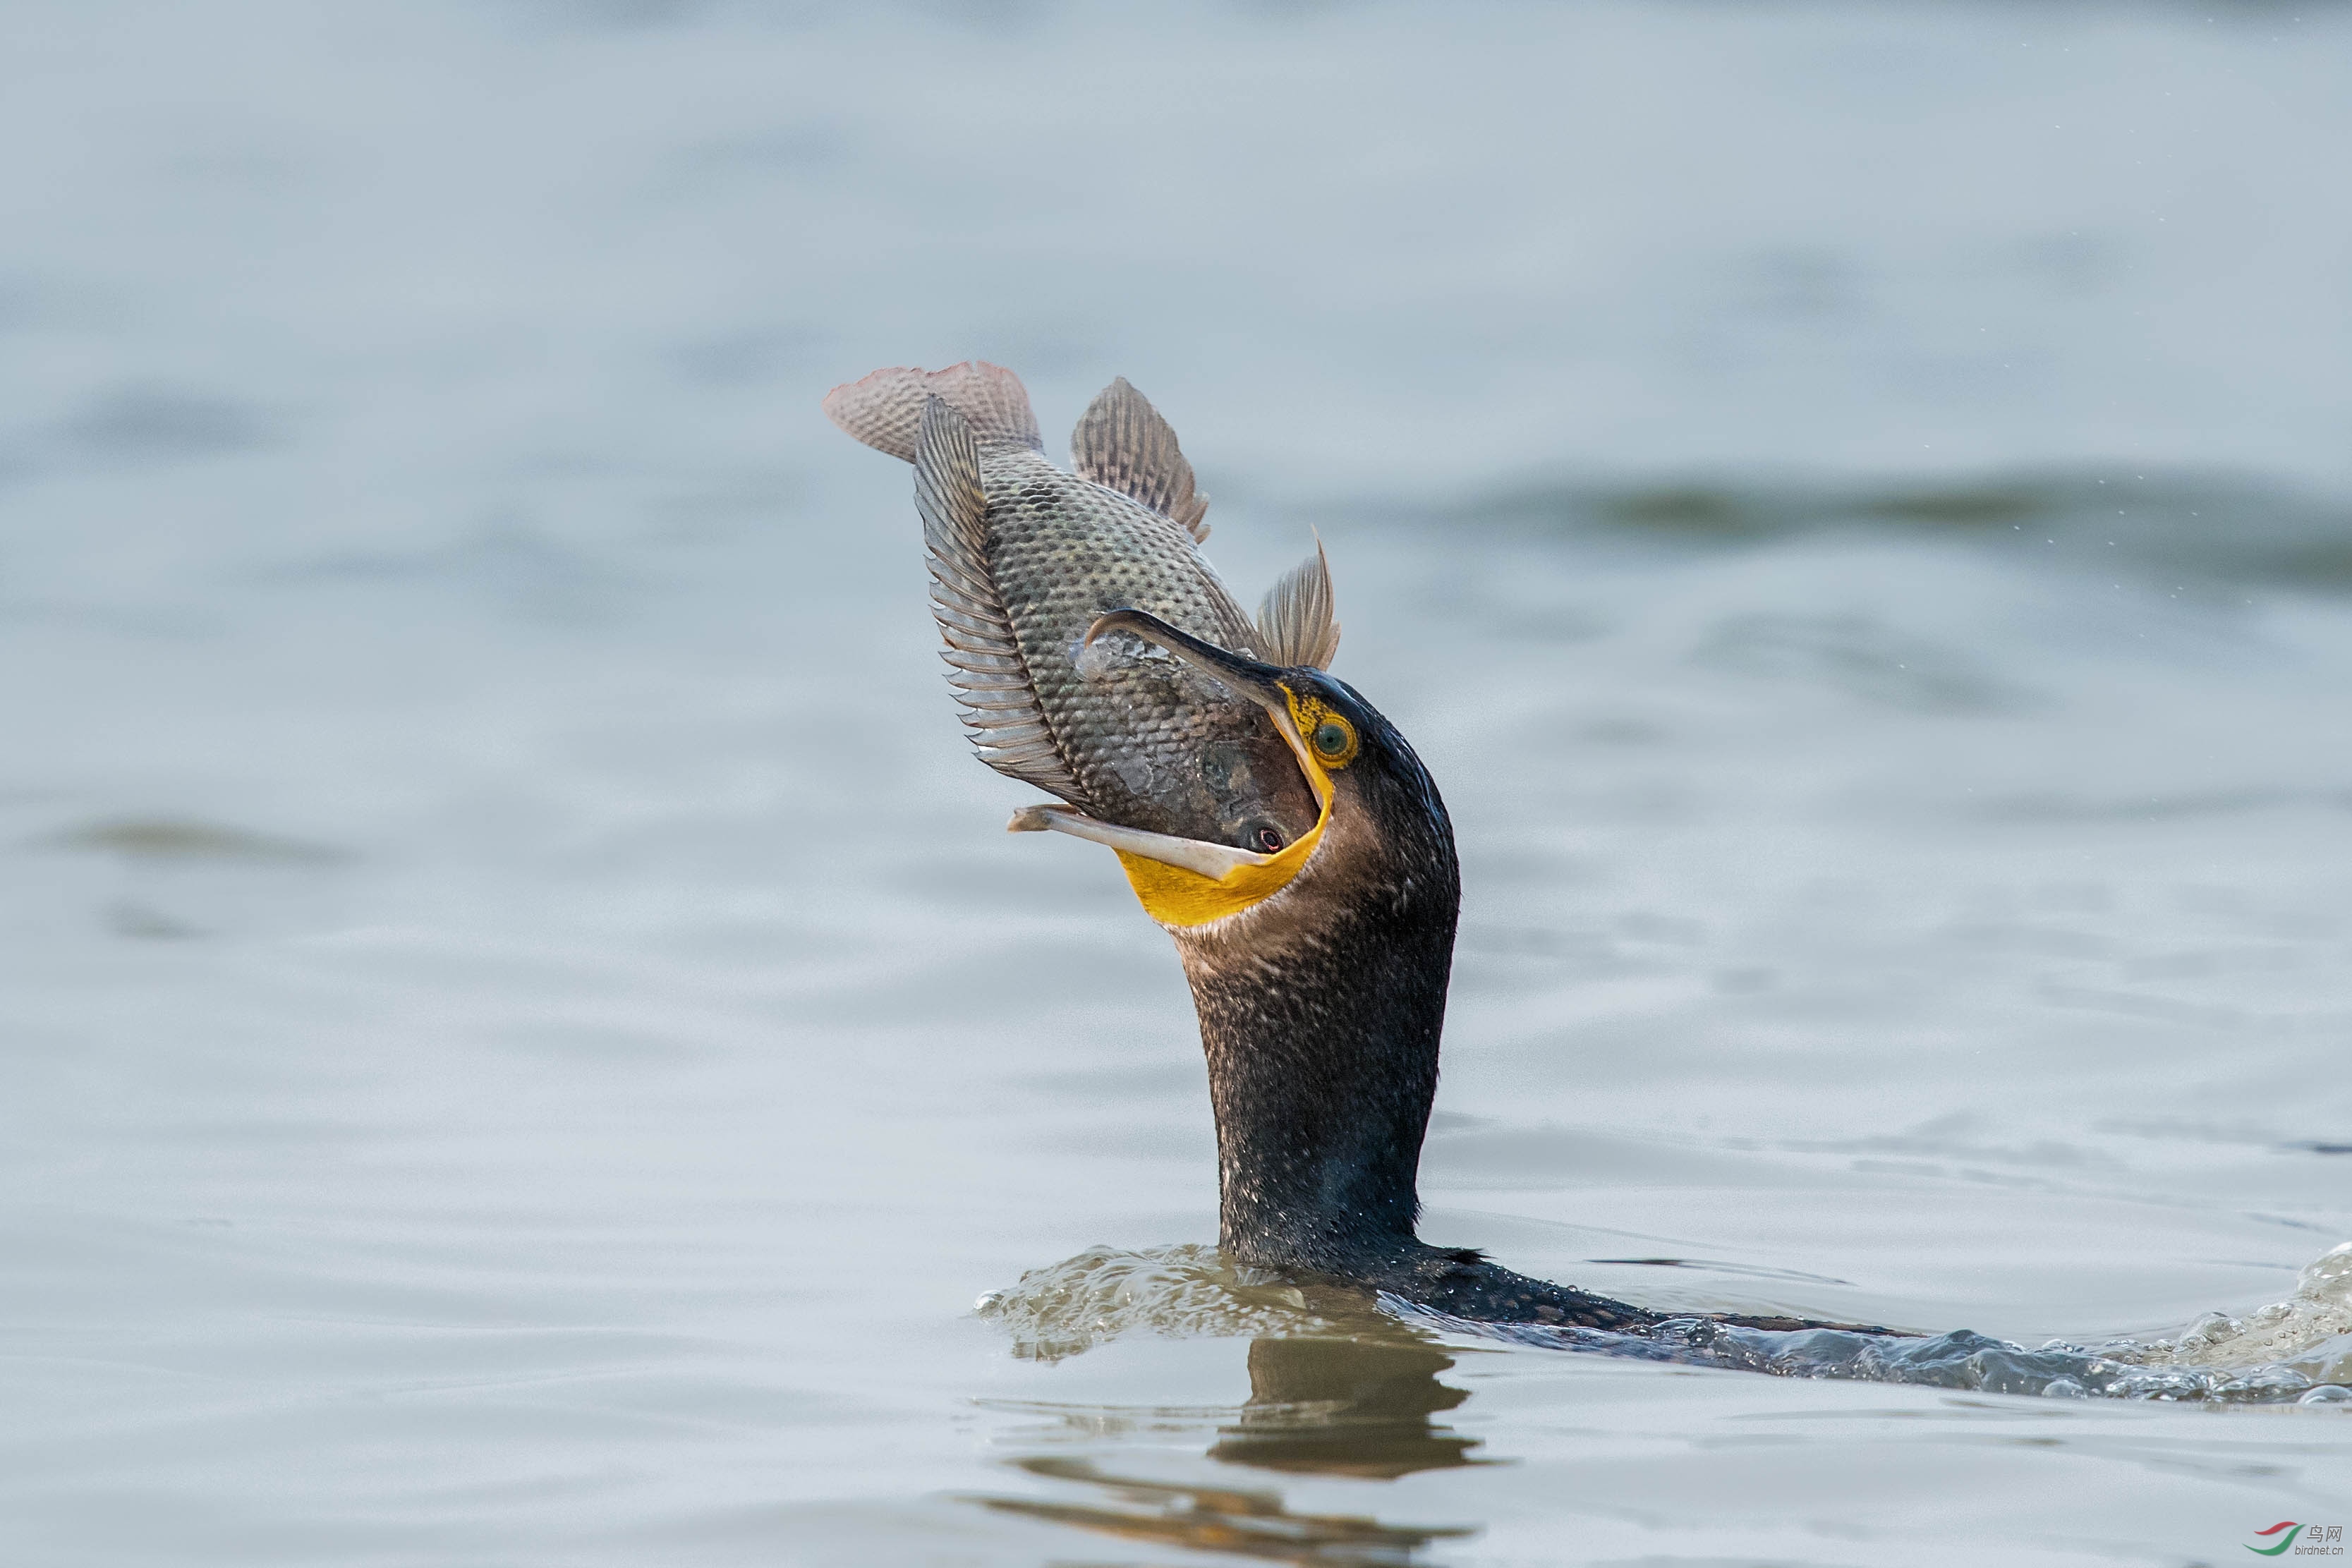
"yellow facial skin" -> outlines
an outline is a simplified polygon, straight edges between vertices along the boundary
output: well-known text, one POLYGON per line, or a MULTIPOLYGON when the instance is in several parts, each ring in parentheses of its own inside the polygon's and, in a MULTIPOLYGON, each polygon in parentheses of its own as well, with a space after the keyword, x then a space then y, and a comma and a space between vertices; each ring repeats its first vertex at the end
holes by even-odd
MULTIPOLYGON (((1300 695, 1284 687, 1297 735, 1305 737, 1315 768, 1336 773, 1352 762, 1360 750, 1360 739, 1353 725, 1315 697, 1300 695)), ((1315 768, 1309 768, 1310 782, 1315 768)))
POLYGON ((1349 765, 1360 752, 1360 739, 1353 726, 1316 698, 1284 687, 1288 716, 1276 716, 1277 726, 1301 761, 1305 775, 1319 803, 1317 825, 1293 843, 1260 862, 1240 865, 1218 878, 1122 850, 1116 852, 1146 913, 1164 926, 1199 926, 1242 912, 1274 895, 1293 880, 1313 854, 1330 819, 1334 795, 1329 775, 1349 765))

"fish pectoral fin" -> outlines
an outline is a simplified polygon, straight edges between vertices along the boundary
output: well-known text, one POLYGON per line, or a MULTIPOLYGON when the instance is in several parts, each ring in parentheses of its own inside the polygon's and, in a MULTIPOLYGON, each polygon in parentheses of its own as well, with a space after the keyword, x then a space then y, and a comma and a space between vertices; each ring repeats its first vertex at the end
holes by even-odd
POLYGON ((1257 632, 1265 645, 1259 650, 1261 660, 1278 665, 1328 670, 1337 653, 1341 630, 1335 617, 1335 598, 1327 559, 1318 538, 1315 554, 1283 576, 1265 595, 1256 616, 1257 632))
POLYGON ((1184 869, 1217 882, 1241 867, 1267 865, 1274 858, 1215 843, 1117 826, 1092 819, 1068 807, 1039 803, 1016 811, 1007 824, 1007 831, 1058 831, 1102 844, 1125 853, 1184 869))
POLYGON ((1193 469, 1181 452, 1175 433, 1155 408, 1125 378, 1118 379, 1094 400, 1077 424, 1072 441, 1074 465, 1079 476, 1127 496, 1183 526, 1197 542, 1205 541, 1210 529, 1204 520, 1207 499, 1196 492, 1193 469))
POLYGON ((988 559, 985 497, 976 441, 969 419, 948 402, 933 394, 926 399, 913 452, 916 504, 923 523, 933 614, 947 644, 944 655, 977 755, 998 771, 1071 800, 1085 797, 1047 723, 988 559))

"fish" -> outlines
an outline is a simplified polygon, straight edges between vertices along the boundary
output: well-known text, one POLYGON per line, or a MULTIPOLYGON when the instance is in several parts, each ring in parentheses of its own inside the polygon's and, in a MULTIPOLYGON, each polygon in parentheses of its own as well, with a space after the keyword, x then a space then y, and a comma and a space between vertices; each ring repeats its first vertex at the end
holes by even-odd
MULTIPOLYGON (((1120 632, 1087 643, 1088 628, 1111 611, 1140 610, 1218 647, 1277 664, 1328 668, 1339 643, 1328 564, 1322 549, 1276 583, 1254 618, 1245 613, 1201 553, 1207 506, 1172 427, 1124 377, 1094 399, 1072 436, 1073 473, 1047 459, 1025 388, 1011 371, 976 360, 937 371, 894 366, 833 389, 823 403, 833 423, 864 444, 912 464, 941 653, 977 756, 1000 773, 1039 788, 1096 821, 1272 856, 1315 829, 1320 808, 1290 747, 1264 710, 1143 639, 1120 632)), ((1043 805, 1013 818, 1015 831, 1047 827, 1043 805)))

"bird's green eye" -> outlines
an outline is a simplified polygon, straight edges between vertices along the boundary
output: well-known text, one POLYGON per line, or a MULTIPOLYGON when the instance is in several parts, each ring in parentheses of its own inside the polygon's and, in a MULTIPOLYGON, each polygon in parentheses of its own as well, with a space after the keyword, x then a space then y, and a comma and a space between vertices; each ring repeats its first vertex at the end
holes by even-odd
POLYGON ((1325 775, 1345 768, 1356 758, 1360 748, 1360 737, 1353 724, 1317 697, 1285 687, 1292 721, 1296 727, 1291 733, 1302 748, 1302 758, 1325 775))

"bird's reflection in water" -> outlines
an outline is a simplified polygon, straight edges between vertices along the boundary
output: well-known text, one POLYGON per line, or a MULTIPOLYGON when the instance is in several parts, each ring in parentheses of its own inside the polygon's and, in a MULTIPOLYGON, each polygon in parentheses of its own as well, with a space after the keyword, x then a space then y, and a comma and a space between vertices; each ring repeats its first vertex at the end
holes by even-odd
MULTIPOLYGON (((1430 1416, 1462 1404, 1469 1396, 1436 1381, 1453 1358, 1423 1346, 1338 1339, 1260 1338, 1248 1354, 1252 1396, 1234 1424, 1223 1427, 1206 1456, 1223 1462, 1293 1474, 1389 1479, 1421 1470, 1485 1463, 1469 1453, 1478 1444, 1433 1424, 1430 1416)), ((1276 1490, 1193 1485, 1115 1475, 1081 1458, 1032 1457, 1014 1463, 1039 1479, 1082 1485, 1091 1495, 1071 1502, 1023 1497, 974 1499, 992 1510, 1156 1544, 1286 1563, 1349 1568, 1412 1563, 1430 1542, 1476 1533, 1467 1527, 1396 1525, 1362 1516, 1292 1512, 1276 1490)))
POLYGON ((1248 1364, 1253 1393, 1239 1419, 1208 1452, 1212 1458, 1273 1470, 1388 1479, 1421 1470, 1480 1463, 1468 1453, 1479 1444, 1431 1423, 1430 1416, 1462 1405, 1469 1394, 1437 1382, 1437 1375, 1454 1365, 1453 1358, 1425 1346, 1370 1343, 1354 1340, 1260 1338, 1252 1343, 1248 1364))

